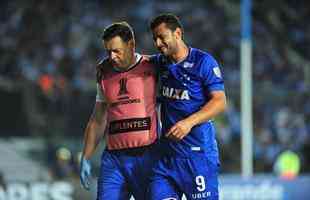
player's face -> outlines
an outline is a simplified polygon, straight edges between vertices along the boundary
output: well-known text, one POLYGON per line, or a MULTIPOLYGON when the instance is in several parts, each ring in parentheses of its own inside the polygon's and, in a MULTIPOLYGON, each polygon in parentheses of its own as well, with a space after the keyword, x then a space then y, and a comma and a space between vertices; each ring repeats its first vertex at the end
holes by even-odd
POLYGON ((160 52, 166 56, 171 56, 176 53, 177 49, 177 41, 179 37, 178 36, 176 32, 177 31, 173 31, 167 27, 165 23, 160 24, 160 25, 153 29, 153 37, 154 43, 156 47, 160 52))
POLYGON ((127 41, 129 42, 125 42, 118 36, 116 36, 108 41, 104 41, 103 43, 106 50, 108 54, 111 64, 115 67, 121 68, 125 68, 129 67, 132 63, 134 52, 134 44, 133 40, 127 41))

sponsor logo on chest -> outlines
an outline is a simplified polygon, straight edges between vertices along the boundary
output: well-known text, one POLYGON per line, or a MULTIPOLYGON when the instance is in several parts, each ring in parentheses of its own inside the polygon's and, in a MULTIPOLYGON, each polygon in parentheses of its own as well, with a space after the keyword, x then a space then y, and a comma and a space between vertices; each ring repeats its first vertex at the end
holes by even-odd
POLYGON ((165 97, 173 99, 182 100, 190 100, 189 93, 189 91, 187 90, 178 89, 174 88, 171 88, 164 86, 162 88, 162 95, 165 97))

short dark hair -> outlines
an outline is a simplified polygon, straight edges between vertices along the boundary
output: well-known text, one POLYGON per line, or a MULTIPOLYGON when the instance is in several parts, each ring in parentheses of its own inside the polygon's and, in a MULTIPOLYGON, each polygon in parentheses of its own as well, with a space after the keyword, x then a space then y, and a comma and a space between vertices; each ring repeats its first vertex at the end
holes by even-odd
POLYGON ((152 19, 150 23, 150 29, 153 30, 160 25, 160 24, 165 23, 168 28, 173 31, 175 31, 179 27, 184 35, 184 32, 183 27, 179 19, 176 15, 168 13, 163 13, 165 14, 160 14, 160 15, 152 19))
POLYGON ((118 36, 125 42, 127 42, 134 38, 134 33, 132 28, 127 22, 123 21, 121 22, 114 23, 104 29, 104 31, 102 35, 102 39, 105 41, 108 41, 113 38, 117 36, 118 36))

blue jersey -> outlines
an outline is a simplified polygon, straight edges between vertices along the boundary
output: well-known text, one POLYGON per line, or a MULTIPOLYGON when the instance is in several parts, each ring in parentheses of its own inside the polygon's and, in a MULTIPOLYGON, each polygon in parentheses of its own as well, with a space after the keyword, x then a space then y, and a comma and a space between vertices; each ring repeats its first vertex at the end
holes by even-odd
MULTIPOLYGON (((153 62, 158 65, 160 76, 160 88, 162 131, 162 135, 165 135, 174 124, 181 120, 198 111, 208 102, 210 92, 220 90, 224 90, 223 80, 219 66, 215 59, 210 54, 194 48, 190 48, 189 55, 182 61, 178 63, 174 63, 162 54, 152 57, 153 62)), ((207 157, 212 163, 219 163, 217 143, 215 137, 215 128, 211 120, 210 121, 194 126, 188 135, 178 142, 173 141, 163 136, 161 138, 161 148, 164 154, 169 154, 186 157, 191 156, 193 151, 200 151, 205 153, 207 157)))

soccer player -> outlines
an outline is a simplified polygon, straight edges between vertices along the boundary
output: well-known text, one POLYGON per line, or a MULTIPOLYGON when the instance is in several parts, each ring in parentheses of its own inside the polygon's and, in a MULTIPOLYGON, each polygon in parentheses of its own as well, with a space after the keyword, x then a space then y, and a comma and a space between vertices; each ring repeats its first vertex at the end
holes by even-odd
POLYGON ((89 161, 94 152, 102 134, 103 130, 107 147, 102 155, 97 197, 98 200, 128 200, 132 194, 136 200, 144 200, 148 185, 147 179, 151 170, 152 164, 155 160, 154 148, 157 137, 157 117, 155 109, 156 101, 156 84, 155 67, 149 62, 147 58, 135 52, 135 43, 133 31, 129 24, 125 22, 111 24, 105 29, 102 37, 104 47, 108 54, 108 58, 104 59, 97 67, 97 94, 95 107, 85 131, 84 145, 81 163, 80 176, 82 185, 88 190, 90 186, 91 166, 89 161))
POLYGON ((152 32, 155 45, 161 54, 156 55, 150 59, 157 65, 160 70, 161 98, 162 137, 160 141, 160 148, 163 152, 163 156, 155 165, 151 176, 150 189, 150 195, 149 199, 154 200, 180 199, 183 192, 187 199, 218 199, 218 181, 219 159, 217 143, 215 137, 216 132, 212 119, 225 110, 226 102, 223 81, 220 68, 217 62, 210 54, 195 48, 187 46, 184 41, 184 32, 181 24, 179 20, 175 15, 169 14, 163 14, 154 18, 149 25, 152 32))

